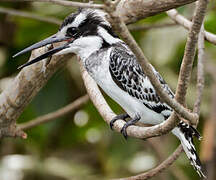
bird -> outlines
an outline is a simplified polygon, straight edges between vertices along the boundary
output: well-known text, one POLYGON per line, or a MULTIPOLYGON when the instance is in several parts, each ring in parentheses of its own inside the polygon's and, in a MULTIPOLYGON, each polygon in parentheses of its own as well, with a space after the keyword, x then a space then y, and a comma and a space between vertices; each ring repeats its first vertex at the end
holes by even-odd
MULTIPOLYGON (((111 130, 113 125, 118 119, 122 119, 126 121, 121 131, 125 138, 127 137, 127 128, 139 122, 141 123, 155 125, 163 122, 169 118, 173 111, 171 107, 162 100, 156 92, 154 87, 138 62, 136 57, 125 42, 118 37, 113 30, 111 25, 107 18, 107 13, 102 10, 86 8, 79 8, 78 10, 65 18, 57 33, 45 39, 26 48, 13 56, 14 57, 35 49, 58 42, 64 43, 52 49, 19 67, 21 69, 35 63, 52 56, 72 53, 76 54, 81 60, 85 68, 89 74, 105 93, 115 101, 124 109, 125 113, 115 116, 110 123, 111 130)), ((193 142, 193 137, 201 138, 199 132, 193 127, 184 121, 180 121, 178 125, 171 131, 180 141, 186 154, 195 170, 201 177, 205 177, 202 165, 193 142)), ((174 94, 168 85, 156 69, 151 65, 152 70, 166 93, 172 98, 174 98, 174 94)))

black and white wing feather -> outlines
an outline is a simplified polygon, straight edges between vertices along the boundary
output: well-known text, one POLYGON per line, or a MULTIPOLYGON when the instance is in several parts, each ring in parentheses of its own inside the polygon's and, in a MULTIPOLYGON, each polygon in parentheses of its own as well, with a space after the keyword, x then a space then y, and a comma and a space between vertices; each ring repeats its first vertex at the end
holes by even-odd
MULTIPOLYGON (((172 109, 165 103, 161 102, 161 98, 157 95, 155 90, 149 79, 145 74, 142 69, 140 65, 137 63, 135 55, 128 49, 122 45, 114 46, 110 54, 110 64, 109 69, 111 74, 114 81, 120 88, 139 100, 148 108, 152 110, 157 113, 160 113, 164 115, 165 119, 167 119, 171 113, 172 109)), ((158 78, 165 91, 170 95, 170 97, 174 98, 174 94, 160 75, 154 68, 152 65, 152 68, 155 74, 158 78)))

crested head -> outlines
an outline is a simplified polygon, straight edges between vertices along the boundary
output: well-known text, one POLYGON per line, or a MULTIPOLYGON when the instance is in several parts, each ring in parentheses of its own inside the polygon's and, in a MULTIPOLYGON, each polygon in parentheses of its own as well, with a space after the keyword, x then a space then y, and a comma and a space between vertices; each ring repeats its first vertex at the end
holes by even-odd
POLYGON ((104 11, 96 9, 93 9, 85 8, 83 9, 79 9, 77 12, 73 13, 66 18, 65 19, 60 27, 58 34, 61 36, 66 36, 70 37, 74 39, 73 43, 70 44, 71 48, 70 50, 82 57, 86 58, 88 56, 95 51, 99 50, 99 49, 111 46, 111 45, 121 41, 113 32, 110 23, 107 21, 106 16, 107 15, 104 11))
POLYGON ((106 18, 107 15, 108 14, 103 11, 98 9, 83 8, 79 8, 77 12, 71 14, 67 17, 64 20, 61 26, 60 25, 60 30, 68 26, 79 27, 80 25, 80 27, 85 24, 88 25, 105 25, 111 27, 110 23, 108 22, 106 18))
POLYGON ((89 9, 83 8, 85 9, 79 9, 77 12, 73 13, 67 17, 65 19, 60 27, 59 31, 69 36, 72 35, 76 38, 81 37, 89 36, 98 35, 98 28, 101 27, 105 28, 108 31, 112 33, 111 26, 109 22, 107 21, 106 16, 107 15, 104 11, 96 9, 89 9))

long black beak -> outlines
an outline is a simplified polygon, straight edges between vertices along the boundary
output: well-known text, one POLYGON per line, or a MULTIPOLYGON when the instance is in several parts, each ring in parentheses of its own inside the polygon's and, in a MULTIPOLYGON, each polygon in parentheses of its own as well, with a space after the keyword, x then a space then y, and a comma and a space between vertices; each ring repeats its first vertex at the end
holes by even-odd
POLYGON ((14 55, 13 54, 13 58, 14 58, 20 55, 33 50, 39 48, 48 44, 53 44, 51 43, 59 42, 69 39, 68 37, 58 38, 56 34, 53 35, 39 42, 34 44, 29 47, 28 47, 14 55))
POLYGON ((40 55, 42 56, 39 56, 32 60, 24 64, 17 68, 20 69, 21 69, 25 67, 40 61, 50 56, 51 56, 56 53, 66 48, 70 47, 69 44, 71 43, 68 43, 63 45, 50 50, 51 51, 48 51, 44 54, 40 55))
POLYGON ((55 43, 58 42, 67 41, 69 42, 61 46, 57 47, 34 59, 24 64, 17 69, 21 69, 27 66, 42 60, 64 49, 69 47, 69 45, 73 40, 71 38, 67 37, 60 37, 60 38, 55 34, 43 40, 26 48, 13 56, 14 57, 16 57, 29 51, 31 51, 33 50, 49 44, 55 43))

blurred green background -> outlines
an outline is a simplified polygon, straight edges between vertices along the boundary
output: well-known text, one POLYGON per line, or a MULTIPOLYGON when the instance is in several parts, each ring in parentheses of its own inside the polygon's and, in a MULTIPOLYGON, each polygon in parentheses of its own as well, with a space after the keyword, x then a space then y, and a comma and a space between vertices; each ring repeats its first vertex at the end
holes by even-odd
MULTIPOLYGON (((26 131, 28 135, 28 139, 24 140, 19 139, 5 138, 0 141, 0 180, 57 180, 104 179, 125 177, 146 171, 154 167, 171 154, 179 144, 178 140, 171 134, 145 141, 130 138, 126 141, 121 134, 111 131, 109 127, 100 116, 93 104, 90 101, 81 108, 63 117, 38 126, 26 131)), ((0 92, 3 91, 12 78, 18 73, 17 67, 28 60, 29 54, 20 56, 13 60, 11 56, 26 47, 49 36, 58 31, 58 25, 27 18, 0 13, 0 92)), ((173 90, 175 90, 180 66, 183 55, 187 35, 187 31, 182 27, 178 25, 167 25, 167 27, 155 28, 150 28, 140 31, 132 31, 133 36, 142 48, 145 54, 151 62, 161 74, 173 90)), ((56 110, 68 104, 86 93, 79 71, 79 66, 75 59, 68 60, 67 65, 56 73, 28 106, 18 120, 18 123, 27 122, 37 117, 56 110)), ((9 8, 34 13, 46 17, 54 17, 62 20, 68 15, 77 9, 54 5, 50 3, 36 3, 16 2, 6 3, 0 2, 0 7, 9 8)), ((167 170, 152 179, 172 180, 179 179, 190 180, 200 179, 183 153, 178 160, 167 170)), ((203 130, 206 123, 211 119, 213 87, 214 79, 211 72, 206 71, 205 75, 206 79, 202 105, 200 123, 198 128, 201 133, 205 137, 203 130)), ((205 21, 205 29, 216 34, 216 1, 212 0, 208 7, 208 12, 205 21)), ((144 25, 147 27, 157 24, 173 23, 165 13, 160 14, 140 21, 134 25, 144 25)), ((191 108, 196 97, 196 66, 197 62, 195 61, 190 87, 188 91, 187 100, 188 106, 191 108)), ((216 47, 206 41, 206 64, 214 67, 216 56, 216 47)), ((178 9, 180 13, 191 19, 194 5, 188 5, 178 9)), ((118 114, 124 111, 118 105, 104 94, 108 102, 114 111, 118 114)), ((195 140, 197 150, 206 153, 205 147, 195 140)), ((205 156, 201 157, 208 170, 209 160, 205 156)), ((215 169, 214 162, 215 155, 210 158, 211 168, 215 169)), ((215 153, 214 146, 212 150, 215 153)))

